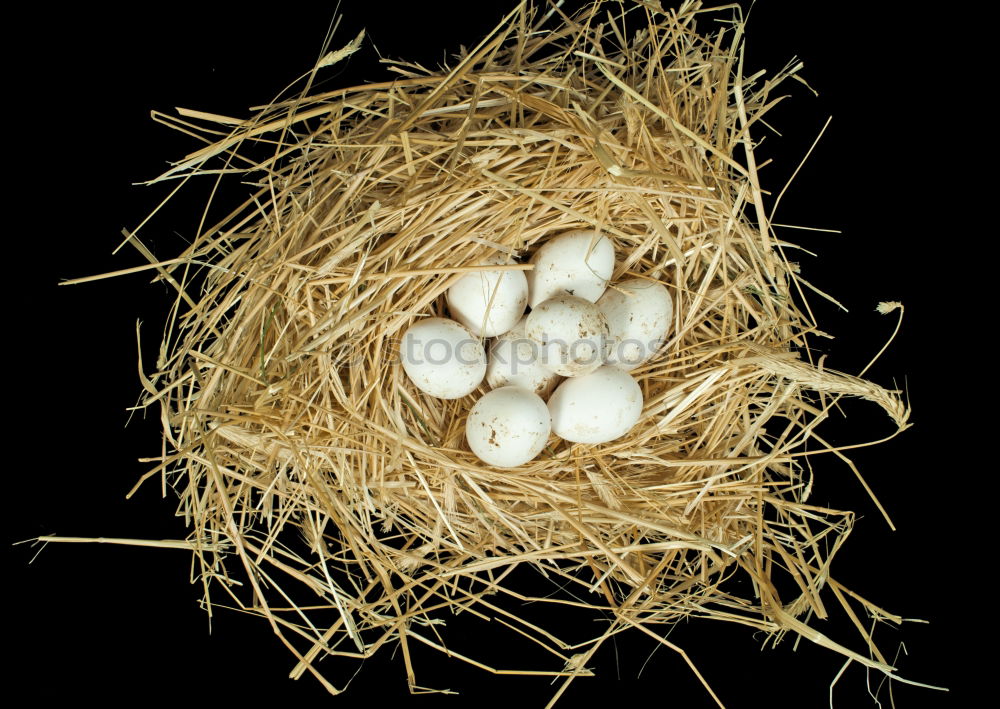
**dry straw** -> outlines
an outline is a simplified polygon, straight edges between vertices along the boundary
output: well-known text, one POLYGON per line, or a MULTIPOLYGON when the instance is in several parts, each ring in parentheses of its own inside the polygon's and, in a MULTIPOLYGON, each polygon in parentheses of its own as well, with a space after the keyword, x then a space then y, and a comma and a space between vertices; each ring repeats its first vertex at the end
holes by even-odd
MULTIPOLYGON (((442 72, 394 61, 395 81, 310 94, 316 67, 299 97, 256 108, 247 121, 186 110, 157 118, 206 142, 156 181, 211 175, 255 184, 253 196, 219 223, 203 229, 177 259, 157 260, 134 233, 127 237, 178 295, 155 369, 143 378, 144 406, 159 408, 165 451, 145 477, 178 493, 207 607, 230 606, 264 617, 298 661, 293 677, 310 673, 336 694, 346 677, 323 674, 327 656, 361 658, 397 645, 412 689, 420 688, 410 658, 415 645, 427 646, 494 672, 559 676, 553 704, 603 643, 620 631, 643 632, 682 653, 664 637, 671 623, 688 616, 723 620, 780 637, 789 631, 895 677, 863 618, 902 621, 834 581, 830 564, 852 526, 853 513, 810 505, 810 460, 830 448, 815 432, 841 396, 862 397, 883 408, 901 432, 910 413, 897 393, 817 365, 806 338, 816 328, 790 250, 770 229, 753 146, 780 83, 797 78, 797 63, 770 77, 742 75, 743 22, 738 7, 706 10, 694 1, 672 11, 641 2, 594 4, 571 18, 555 6, 519 5, 483 40, 442 72), (458 277, 488 255, 503 254, 515 269, 550 235, 576 228, 597 228, 614 240, 619 260, 614 277, 655 278, 668 286, 676 304, 670 340, 653 360, 634 372, 646 396, 642 419, 627 436, 605 445, 572 445, 553 437, 539 459, 514 470, 492 470, 473 457, 464 440, 465 417, 480 391, 456 402, 431 398, 410 385, 396 356, 400 333, 418 318, 445 314, 443 294, 458 277), (489 666, 473 652, 448 651, 437 626, 458 611, 496 620, 516 640, 545 650, 552 660, 539 667, 489 666), (571 642, 517 615, 523 595, 507 580, 518 566, 532 566, 567 589, 534 602, 574 606, 584 627, 595 617, 614 619, 588 642, 571 642), (835 643, 808 625, 832 613, 840 604, 861 635, 854 649, 835 643), (734 576, 752 580, 738 596, 734 576)), ((360 37, 319 64, 338 62, 363 42, 360 37)))

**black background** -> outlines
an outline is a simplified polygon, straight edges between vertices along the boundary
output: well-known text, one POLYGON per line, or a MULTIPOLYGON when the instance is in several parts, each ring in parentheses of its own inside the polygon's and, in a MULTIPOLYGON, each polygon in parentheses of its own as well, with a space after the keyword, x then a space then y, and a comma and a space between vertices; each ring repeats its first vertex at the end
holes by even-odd
MULTIPOLYGON (((14 314, 26 347, 11 347, 9 412, 26 427, 9 431, 7 501, 17 510, 8 539, 12 543, 42 534, 181 539, 187 532, 154 483, 127 502, 123 496, 146 467, 135 460, 159 452, 158 421, 127 418, 138 393, 134 325, 141 318, 148 357, 159 340, 170 292, 141 275, 61 288, 57 281, 144 263, 129 247, 112 257, 123 227, 135 227, 171 187, 134 187, 198 145, 150 120, 148 112, 182 106, 241 117, 312 67, 336 6, 288 2, 259 13, 228 3, 150 5, 122 12, 89 7, 51 16, 25 15, 11 25, 37 37, 14 87, 32 99, 14 112, 13 149, 32 155, 19 163, 27 217, 14 247, 24 282, 14 314)), ((847 306, 847 314, 812 297, 821 326, 837 339, 815 341, 831 368, 857 373, 892 333, 896 317, 874 313, 878 300, 901 300, 907 307, 901 333, 868 376, 879 384, 905 386, 914 409, 914 428, 887 444, 852 455, 900 529, 891 533, 848 469, 831 457, 818 461, 815 503, 856 510, 862 517, 834 567, 835 578, 893 613, 931 622, 877 630, 884 653, 897 654, 902 676, 952 688, 949 695, 892 683, 897 707, 966 706, 958 607, 963 580, 947 575, 964 546, 956 505, 948 504, 965 462, 954 453, 964 422, 945 415, 952 392, 941 384, 941 368, 960 367, 937 357, 959 289, 949 293, 941 233, 951 221, 943 186, 951 172, 941 134, 943 102, 923 99, 947 91, 941 64, 925 47, 933 19, 887 6, 864 11, 836 4, 762 2, 753 9, 747 29, 747 71, 780 69, 795 55, 805 61, 804 75, 821 96, 792 81, 784 89, 792 95, 768 120, 783 136, 769 136, 760 151, 776 161, 760 173, 766 189, 780 190, 830 115, 830 128, 783 199, 776 221, 839 230, 844 233, 781 232, 819 255, 802 259, 803 276, 847 306)), ((496 677, 418 648, 415 661, 421 685, 459 690, 459 697, 408 696, 401 661, 387 650, 364 664, 345 695, 333 700, 313 679, 287 680, 293 660, 262 621, 222 611, 209 627, 185 552, 102 545, 49 545, 29 564, 37 548, 9 545, 6 564, 13 588, 14 680, 42 700, 93 698, 113 705, 149 699, 188 702, 201 695, 234 702, 277 699, 354 707, 395 699, 402 706, 543 705, 555 688, 543 678, 496 677)), ((843 658, 804 641, 767 649, 746 629, 702 622, 677 626, 669 639, 684 648, 728 706, 827 707, 828 688, 843 658)), ((441 0, 401 5, 345 0, 335 48, 367 28, 366 46, 345 64, 320 73, 323 88, 387 79, 376 53, 434 64, 460 45, 472 46, 507 10, 508 3, 469 5, 441 0)), ((592 663, 600 677, 577 679, 562 700, 567 705, 652 698, 683 707, 714 706, 681 660, 662 648, 635 677, 656 645, 648 636, 627 634, 606 645, 592 663)), ((209 187, 207 180, 145 229, 145 239, 162 259, 178 253, 209 187)), ((846 445, 889 434, 891 422, 872 405, 848 403, 849 423, 828 425, 829 440, 846 445)), ((835 706, 872 707, 863 669, 854 664, 834 689, 835 706)), ((846 618, 841 614, 814 626, 860 651, 861 644, 846 618)), ((522 666, 521 656, 498 635, 490 654, 500 666, 522 666)), ((489 632, 458 619, 448 623, 455 634, 489 632)), ((331 679, 341 687, 354 669, 331 665, 331 679)))

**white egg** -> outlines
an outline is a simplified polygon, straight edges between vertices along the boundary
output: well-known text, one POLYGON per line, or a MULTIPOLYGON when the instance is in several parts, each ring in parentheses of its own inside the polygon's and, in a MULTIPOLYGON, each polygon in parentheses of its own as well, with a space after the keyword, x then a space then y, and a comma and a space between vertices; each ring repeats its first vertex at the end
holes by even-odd
POLYGON ((466 423, 466 438, 473 453, 485 463, 499 467, 513 467, 521 465, 535 458, 543 449, 550 435, 551 423, 549 412, 544 401, 537 395, 523 388, 515 386, 505 386, 489 392, 480 398, 471 409, 466 423))
POLYGON ((483 381, 486 369, 486 355, 480 340, 459 323, 446 318, 432 317, 419 320, 406 330, 402 338, 400 353, 403 369, 414 384, 421 390, 433 396, 444 399, 456 399, 468 395, 483 381))
POLYGON ((576 443, 597 444, 612 441, 626 434, 638 421, 643 407, 643 392, 630 374, 612 366, 603 366, 591 373, 580 377, 567 379, 558 386, 548 401, 548 408, 552 418, 552 431, 565 440, 576 443))
MULTIPOLYGON (((528 290, 526 276, 522 270, 498 270, 470 272, 457 281, 447 292, 447 300, 450 314, 473 333, 487 337, 493 337, 509 331, 523 316, 527 304, 528 290)), ((497 265, 505 262, 502 257, 493 257, 487 260, 487 265, 497 265)))
POLYGON ((527 338, 524 327, 527 318, 522 318, 520 322, 507 332, 496 339, 490 349, 486 375, 487 382, 492 389, 507 385, 519 386, 533 392, 543 398, 548 396, 562 378, 544 365, 541 360, 541 347, 535 342, 527 338))
POLYGON ((647 360, 659 349, 670 326, 673 313, 672 299, 665 286, 658 282, 635 278, 616 283, 597 301, 597 305, 607 320, 613 343, 606 362, 626 371, 630 371, 647 360))
POLYGON ((558 294, 567 293, 595 303, 603 293, 614 270, 614 248, 610 239, 593 230, 577 230, 564 233, 549 240, 539 248, 529 261, 535 266, 526 274, 529 291, 529 304, 532 308, 558 294))
POLYGON ((545 367, 558 374, 571 377, 586 374, 601 366, 610 347, 609 326, 603 315, 594 303, 573 295, 562 294, 540 303, 527 316, 525 322, 525 335, 541 347, 541 360, 545 367))

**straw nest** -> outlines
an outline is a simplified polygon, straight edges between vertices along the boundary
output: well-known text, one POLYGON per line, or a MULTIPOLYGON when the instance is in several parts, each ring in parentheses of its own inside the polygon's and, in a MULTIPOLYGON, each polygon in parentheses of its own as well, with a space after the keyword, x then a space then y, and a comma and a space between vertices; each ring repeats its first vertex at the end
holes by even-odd
MULTIPOLYGON (((334 693, 343 677, 325 677, 321 660, 332 655, 361 658, 398 643, 412 688, 419 686, 409 659, 414 643, 447 651, 433 627, 455 611, 498 618, 517 640, 546 647, 553 661, 529 671, 573 678, 590 673, 588 658, 613 634, 633 626, 662 640, 666 625, 687 616, 711 617, 781 636, 790 630, 867 665, 891 673, 856 612, 893 618, 832 580, 829 564, 853 522, 852 514, 809 505, 810 478, 805 457, 828 448, 813 430, 841 396, 862 397, 883 408, 902 431, 909 413, 897 393, 816 365, 805 341, 815 327, 790 250, 770 229, 754 157, 754 138, 781 82, 796 76, 797 64, 770 77, 742 75, 740 15, 730 8, 709 23, 699 2, 668 11, 639 2, 590 6, 571 19, 556 8, 518 7, 487 37, 440 72, 396 61, 394 81, 310 94, 313 76, 353 51, 362 37, 319 63, 300 96, 258 108, 247 121, 183 110, 174 125, 204 138, 207 146, 173 166, 160 180, 210 174, 254 184, 252 197, 221 222, 200 232, 180 257, 154 265, 179 294, 155 370, 145 377, 146 406, 161 408, 166 451, 149 475, 178 491, 208 605, 232 605, 265 617, 299 661, 293 676, 312 673, 334 693), (664 282, 676 303, 670 339, 656 357, 634 372, 646 399, 641 421, 625 437, 600 446, 572 445, 553 437, 541 457, 514 470, 496 470, 480 463, 463 440, 466 414, 482 390, 458 401, 434 400, 413 387, 401 370, 397 350, 401 332, 418 318, 445 314, 444 291, 484 257, 501 253, 517 269, 548 236, 576 228, 595 228, 612 238, 619 258, 614 278, 639 277, 664 282), (518 616, 507 574, 525 564, 580 592, 575 612, 614 618, 595 638, 574 644, 518 616), (806 624, 827 615, 831 597, 844 606, 862 634, 858 652, 835 643, 806 624), (733 577, 753 579, 736 593, 733 577)), ((498 671, 467 651, 452 657, 498 671)), ((558 593, 538 602, 566 602, 558 593)))

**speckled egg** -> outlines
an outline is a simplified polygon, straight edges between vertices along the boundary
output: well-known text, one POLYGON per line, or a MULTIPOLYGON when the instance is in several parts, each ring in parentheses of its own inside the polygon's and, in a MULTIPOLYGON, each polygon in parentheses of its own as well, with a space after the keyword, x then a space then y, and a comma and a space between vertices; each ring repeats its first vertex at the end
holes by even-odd
POLYGON ((539 304, 559 294, 570 294, 595 303, 603 293, 614 270, 614 248, 610 239, 594 230, 577 230, 561 234, 544 243, 529 260, 535 267, 526 273, 529 292, 529 304, 533 309, 539 304))
POLYGON ((545 403, 540 397, 524 388, 513 386, 506 386, 493 390, 481 397, 471 409, 466 424, 466 438, 473 453, 482 461, 493 466, 507 468, 519 466, 532 460, 543 450, 551 431, 550 413, 545 403))
POLYGON ((561 294, 541 303, 528 314, 525 321, 525 335, 540 346, 543 366, 558 374, 570 377, 579 376, 593 371, 603 363, 610 344, 609 326, 604 316, 594 303, 576 296, 561 294))

